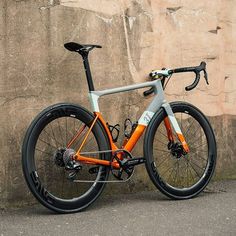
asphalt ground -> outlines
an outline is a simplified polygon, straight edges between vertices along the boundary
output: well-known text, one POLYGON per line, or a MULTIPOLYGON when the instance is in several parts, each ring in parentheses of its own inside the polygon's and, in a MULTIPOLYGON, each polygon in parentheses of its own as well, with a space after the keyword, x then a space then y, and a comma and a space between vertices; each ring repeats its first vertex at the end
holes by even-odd
POLYGON ((96 236, 113 235, 197 235, 236 235, 236 179, 235 181, 213 182, 204 193, 193 199, 181 201, 169 200, 157 191, 153 192, 147 192, 107 196, 101 198, 85 211, 79 213, 62 215, 53 213, 40 205, 26 207, 18 209, 0 210, 0 236, 23 235, 86 235, 96 236))

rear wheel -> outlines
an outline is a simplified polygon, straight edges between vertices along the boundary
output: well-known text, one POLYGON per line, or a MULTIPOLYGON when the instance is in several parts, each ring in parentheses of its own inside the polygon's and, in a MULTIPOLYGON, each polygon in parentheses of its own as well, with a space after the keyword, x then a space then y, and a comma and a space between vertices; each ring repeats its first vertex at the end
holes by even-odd
MULTIPOLYGON (((91 167, 96 167, 91 165, 80 163, 74 163, 74 167, 71 169, 68 168, 70 162, 66 162, 66 152, 71 153, 76 152, 80 146, 94 118, 93 115, 83 108, 75 105, 67 104, 59 104, 50 107, 40 113, 31 124, 26 134, 23 145, 22 154, 22 162, 24 175, 29 188, 38 201, 48 208, 61 213, 67 213, 79 211, 85 208, 95 201, 102 191, 104 187, 105 183, 97 182, 107 180, 109 171, 108 167, 101 166, 94 169, 97 171, 90 171, 91 167), (71 144, 70 149, 66 149, 69 142, 79 131, 79 137, 71 144), (85 180, 90 182, 75 182, 79 180, 85 180), (65 163, 68 163, 67 168, 65 163)), ((87 141, 80 152, 95 152, 110 149, 105 132, 98 120, 89 135, 87 141)), ((95 158, 110 160, 110 153, 98 153, 95 158)))
POLYGON ((144 147, 144 153, 146 160, 146 168, 151 179, 157 188, 168 197, 176 199, 185 199, 193 197, 200 193, 205 188, 212 176, 215 168, 217 151, 216 150, 216 144, 213 131, 206 117, 195 107, 186 103, 179 102, 170 104, 172 109, 190 150, 189 154, 184 153, 183 148, 176 135, 174 135, 174 143, 170 144, 164 123, 164 119, 168 116, 163 109, 156 113, 149 125, 145 136, 144 147))

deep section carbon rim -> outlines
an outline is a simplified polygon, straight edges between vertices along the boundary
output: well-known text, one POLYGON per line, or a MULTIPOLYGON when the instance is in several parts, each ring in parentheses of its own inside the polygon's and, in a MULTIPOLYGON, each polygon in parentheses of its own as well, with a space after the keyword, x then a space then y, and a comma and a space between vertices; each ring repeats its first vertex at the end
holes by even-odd
POLYGON ((214 134, 209 123, 203 114, 195 107, 186 103, 172 103, 171 106, 178 123, 189 147, 190 152, 186 154, 183 150, 182 146, 178 139, 177 135, 173 132, 174 138, 174 142, 170 143, 167 134, 166 128, 164 124, 164 120, 167 116, 164 110, 160 111, 150 125, 147 131, 145 138, 144 152, 147 159, 146 165, 148 173, 156 187, 169 197, 180 199, 189 198, 195 196, 203 190, 211 178, 214 171, 216 160, 216 146, 214 134))
MULTIPOLYGON (((66 168, 63 153, 71 140, 77 133, 81 133, 70 146, 70 150, 77 151, 83 141, 94 118, 91 113, 77 106, 67 105, 53 106, 44 111, 34 120, 27 133, 24 141, 22 153, 24 174, 30 189, 35 196, 42 204, 51 209, 60 212, 74 212, 83 209, 89 205, 100 195, 105 183, 99 181, 104 181, 108 178, 109 168, 102 166, 98 166, 96 172, 91 172, 89 169, 96 166, 78 162, 80 167, 75 175, 75 170, 66 168), (89 180, 86 182, 73 182, 78 179, 89 180)), ((110 150, 109 145, 99 124, 96 123, 89 135, 81 151, 82 152, 96 152, 104 150, 110 150)), ((107 153, 99 153, 93 157, 100 159, 105 159, 109 160, 111 154, 107 153)))

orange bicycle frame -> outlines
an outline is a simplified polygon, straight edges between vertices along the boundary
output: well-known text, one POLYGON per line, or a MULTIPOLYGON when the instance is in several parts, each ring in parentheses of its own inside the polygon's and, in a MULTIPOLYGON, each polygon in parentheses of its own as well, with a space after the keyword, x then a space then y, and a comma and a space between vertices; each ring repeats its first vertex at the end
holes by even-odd
MULTIPOLYGON (((118 148, 115 143, 114 143, 110 132, 107 126, 105 121, 102 116, 100 112, 95 112, 95 117, 84 139, 74 157, 75 160, 86 163, 86 164, 110 166, 111 165, 115 168, 119 168, 119 165, 117 161, 110 162, 110 161, 93 158, 84 156, 80 154, 80 152, 83 146, 86 141, 88 136, 91 131, 97 120, 99 120, 103 126, 109 139, 111 150, 114 151, 118 150, 118 148)), ((123 149, 127 151, 131 152, 137 142, 142 135, 146 127, 143 125, 138 125, 135 129, 132 135, 127 141, 123 149)), ((71 146, 72 144, 78 137, 81 132, 81 130, 74 136, 77 137, 72 139, 67 146, 71 146)), ((119 159, 119 154, 118 157, 119 159)))

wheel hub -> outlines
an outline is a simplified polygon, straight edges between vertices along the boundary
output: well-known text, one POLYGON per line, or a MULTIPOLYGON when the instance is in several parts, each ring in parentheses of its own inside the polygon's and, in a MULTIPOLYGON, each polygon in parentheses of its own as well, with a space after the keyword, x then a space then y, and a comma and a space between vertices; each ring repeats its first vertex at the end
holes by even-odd
POLYGON ((75 151, 72 149, 63 148, 59 148, 54 154, 54 161, 57 166, 61 167, 65 167, 66 170, 80 170, 82 166, 81 166, 79 162, 74 160, 75 151))
POLYGON ((183 146, 181 146, 183 145, 177 142, 175 144, 174 142, 169 144, 168 143, 168 148, 170 151, 172 155, 173 156, 177 158, 178 159, 187 154, 184 150, 183 146))

